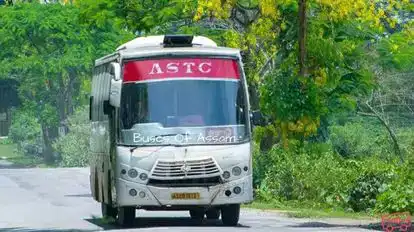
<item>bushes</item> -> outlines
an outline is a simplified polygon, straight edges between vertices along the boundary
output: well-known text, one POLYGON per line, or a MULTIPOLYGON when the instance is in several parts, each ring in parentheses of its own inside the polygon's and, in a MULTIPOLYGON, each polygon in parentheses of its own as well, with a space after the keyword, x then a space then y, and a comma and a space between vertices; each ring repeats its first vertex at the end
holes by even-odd
MULTIPOLYGON (((269 153, 255 154, 254 159, 255 169, 255 183, 260 183, 257 190, 257 199, 269 202, 273 201, 282 202, 287 204, 296 203, 309 205, 315 207, 326 207, 333 208, 340 207, 347 210, 372 212, 375 207, 386 207, 390 204, 398 205, 399 209, 409 209, 412 205, 412 195, 414 191, 412 186, 403 185, 403 182, 394 182, 396 162, 385 162, 378 155, 374 155, 352 159, 345 158, 335 152, 330 143, 305 143, 303 147, 292 142, 288 150, 275 146, 269 153), (404 193, 407 197, 396 196, 393 188, 404 193)), ((405 179, 406 183, 413 183, 413 179, 405 179)), ((402 170, 401 174, 407 177, 402 170)))
POLYGON ((299 145, 293 144, 289 150, 277 147, 267 154, 268 162, 267 171, 265 177, 260 186, 259 197, 263 199, 276 198, 280 201, 308 201, 330 205, 338 205, 345 201, 347 191, 357 177, 358 173, 355 166, 349 164, 340 157, 330 150, 330 146, 326 144, 306 144, 302 149, 299 145))
POLYGON ((387 186, 385 191, 378 196, 375 211, 383 213, 388 213, 409 211, 412 214, 414 214, 414 151, 410 157, 404 165, 398 168, 394 177, 391 183, 387 186))
POLYGON ((363 174, 356 180, 354 185, 351 189, 349 196, 348 204, 353 210, 357 212, 364 211, 368 211, 372 210, 375 206, 377 197, 385 188, 387 179, 385 173, 379 173, 369 172, 363 174))
POLYGON ((5 137, 7 138, 0 138, 0 145, 9 145, 13 143, 13 141, 9 138, 5 137))
POLYGON ((37 120, 36 116, 29 112, 22 109, 13 112, 13 117, 12 124, 10 128, 9 136, 12 141, 17 144, 18 149, 26 154, 34 155, 38 156, 42 154, 43 142, 42 136, 41 127, 37 120))
POLYGON ((387 154, 392 153, 392 148, 387 136, 387 132, 383 131, 381 127, 374 127, 366 123, 362 123, 357 122, 353 123, 349 123, 342 126, 335 125, 330 127, 330 140, 335 151, 343 157, 348 158, 362 157, 374 154, 386 153, 387 154))
MULTIPOLYGON (((335 151, 343 157, 348 158, 366 157, 372 155, 380 155, 385 158, 393 157, 395 153, 393 144, 388 133, 384 127, 375 123, 376 120, 367 120, 363 121, 357 118, 356 121, 342 125, 335 125, 330 127, 330 141, 335 151)), ((414 142, 414 127, 405 127, 403 128, 393 128, 397 137, 401 151, 405 155, 410 152, 410 147, 414 142)))
POLYGON ((69 133, 64 136, 60 138, 54 143, 54 147, 61 157, 60 166, 67 167, 83 167, 89 165, 89 147, 90 127, 90 123, 88 120, 88 107, 84 107, 80 109, 74 114, 68 120, 69 133))

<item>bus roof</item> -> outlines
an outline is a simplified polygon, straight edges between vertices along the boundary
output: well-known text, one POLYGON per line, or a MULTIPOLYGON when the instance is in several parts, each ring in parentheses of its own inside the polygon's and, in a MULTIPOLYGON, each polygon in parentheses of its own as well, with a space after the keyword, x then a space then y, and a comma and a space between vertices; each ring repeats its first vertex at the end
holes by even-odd
POLYGON ((168 35, 163 35, 159 36, 154 36, 140 37, 132 40, 119 46, 116 51, 103 57, 98 58, 95 62, 95 66, 105 63, 120 59, 128 59, 138 57, 146 57, 157 56, 165 54, 178 54, 201 55, 212 55, 231 56, 236 57, 240 56, 240 51, 239 49, 224 47, 220 47, 212 40, 204 36, 168 35), (166 40, 167 42, 178 43, 171 46, 165 46, 166 40), (169 41, 166 39, 172 39, 169 41))
POLYGON ((127 50, 146 47, 151 47, 163 45, 165 38, 174 37, 179 37, 183 38, 187 37, 192 39, 191 43, 194 44, 201 45, 199 46, 217 47, 217 44, 212 40, 206 37, 202 36, 179 36, 175 35, 171 36, 167 35, 157 35, 159 36, 155 36, 139 37, 134 39, 123 44, 116 49, 117 51, 125 49, 127 50))
POLYGON ((240 57, 240 51, 239 49, 224 47, 179 47, 165 48, 161 46, 155 47, 144 47, 140 49, 121 50, 100 58, 95 61, 95 66, 96 66, 116 60, 121 61, 118 59, 131 59, 145 57, 150 57, 167 55, 171 54, 190 55, 198 55, 217 56, 221 56, 240 57))

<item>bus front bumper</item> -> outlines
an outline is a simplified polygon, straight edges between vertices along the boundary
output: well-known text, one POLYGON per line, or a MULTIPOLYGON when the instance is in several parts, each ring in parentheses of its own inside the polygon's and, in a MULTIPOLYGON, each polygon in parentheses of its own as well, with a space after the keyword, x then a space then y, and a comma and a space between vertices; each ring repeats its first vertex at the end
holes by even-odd
POLYGON ((217 205, 250 203, 253 199, 252 176, 250 175, 239 179, 219 185, 207 187, 160 187, 145 185, 129 181, 119 178, 117 181, 117 205, 120 206, 183 206, 202 206, 217 205), (173 199, 172 196, 175 192, 182 196, 186 195, 191 197, 188 199, 173 199), (199 196, 198 199, 191 199, 195 194, 199 196), (241 190, 238 194, 236 190, 241 190))

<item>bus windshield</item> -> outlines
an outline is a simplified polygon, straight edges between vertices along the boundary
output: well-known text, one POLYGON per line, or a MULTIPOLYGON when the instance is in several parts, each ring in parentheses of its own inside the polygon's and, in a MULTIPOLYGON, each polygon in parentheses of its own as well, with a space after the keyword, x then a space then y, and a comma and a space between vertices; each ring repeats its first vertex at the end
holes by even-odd
POLYGON ((219 58, 168 58, 159 59, 126 62, 124 66, 124 83, 122 89, 120 116, 120 143, 130 145, 158 145, 181 144, 225 144, 238 143, 248 139, 246 123, 247 114, 246 101, 246 96, 240 76, 240 70, 236 60, 219 58))

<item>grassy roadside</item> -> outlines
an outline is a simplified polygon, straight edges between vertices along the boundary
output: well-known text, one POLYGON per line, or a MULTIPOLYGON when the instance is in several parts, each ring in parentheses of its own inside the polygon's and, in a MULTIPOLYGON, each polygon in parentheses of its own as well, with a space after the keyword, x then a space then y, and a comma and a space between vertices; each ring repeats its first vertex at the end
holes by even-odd
POLYGON ((42 159, 38 157, 30 156, 25 155, 17 150, 16 144, 6 143, 0 143, 0 160, 1 160, 12 163, 11 167, 28 168, 46 168, 51 166, 49 166, 44 164, 42 159))
POLYGON ((364 213, 345 212, 344 210, 340 209, 317 209, 306 207, 295 207, 277 204, 265 203, 256 201, 250 204, 243 205, 243 209, 244 208, 258 209, 268 211, 275 211, 283 214, 289 217, 300 218, 341 218, 361 220, 377 220, 380 216, 364 213))

